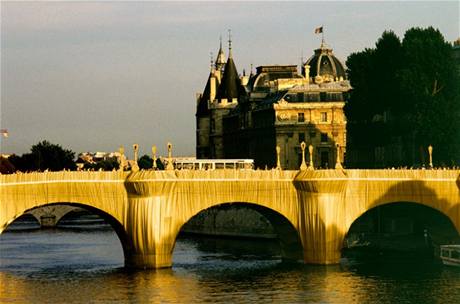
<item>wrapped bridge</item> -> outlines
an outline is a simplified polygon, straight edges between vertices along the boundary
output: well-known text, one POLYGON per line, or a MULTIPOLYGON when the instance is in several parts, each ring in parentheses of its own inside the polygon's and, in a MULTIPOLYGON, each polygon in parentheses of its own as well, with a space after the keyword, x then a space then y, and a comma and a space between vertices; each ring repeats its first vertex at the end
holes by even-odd
POLYGON ((88 209, 101 216, 112 226, 120 239, 124 252, 126 267, 153 268, 168 267, 172 266, 172 254, 177 236, 182 226, 195 215, 208 208, 226 203, 242 203, 252 206, 266 215, 278 233, 285 257, 302 258, 306 263, 331 264, 339 261, 343 240, 353 222, 368 210, 381 205, 397 202, 411 202, 428 206, 446 215, 460 233, 460 170, 316 170, 294 171, 272 170, 195 170, 116 172, 69 172, 71 171, 0 175, 0 234, 19 216, 38 207, 57 204, 75 206, 88 209), (300 256, 295 254, 298 248, 300 256))

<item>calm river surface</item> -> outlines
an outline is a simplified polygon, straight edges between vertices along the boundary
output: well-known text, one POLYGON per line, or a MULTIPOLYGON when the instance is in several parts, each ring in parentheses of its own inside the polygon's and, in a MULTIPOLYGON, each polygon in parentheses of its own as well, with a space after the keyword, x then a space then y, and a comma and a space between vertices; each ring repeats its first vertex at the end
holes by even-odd
POLYGON ((247 303, 251 302, 290 303, 460 303, 460 269, 450 268, 426 261, 398 261, 350 266, 312 266, 282 263, 278 256, 276 242, 260 240, 220 240, 205 238, 180 238, 175 246, 173 268, 154 271, 128 271, 123 268, 123 254, 118 238, 110 229, 84 230, 57 229, 7 232, 0 235, 0 303, 191 303, 247 303))

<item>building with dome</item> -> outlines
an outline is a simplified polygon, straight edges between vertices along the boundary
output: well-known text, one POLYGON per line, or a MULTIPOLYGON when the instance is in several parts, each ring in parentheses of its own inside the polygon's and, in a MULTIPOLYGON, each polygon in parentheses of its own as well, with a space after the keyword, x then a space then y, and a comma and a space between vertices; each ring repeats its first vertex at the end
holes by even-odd
MULTIPOLYGON (((276 167, 276 146, 280 146, 281 167, 285 169, 299 169, 301 162, 301 141, 314 147, 313 158, 315 167, 334 168, 338 157, 343 163, 346 144, 346 120, 343 109, 351 87, 346 77, 344 65, 334 56, 332 49, 322 43, 312 56, 301 65, 300 72, 296 65, 269 65, 257 67, 255 73, 251 72, 249 76, 238 74, 234 60, 230 41, 227 61, 221 45, 215 63, 211 62, 211 70, 203 93, 197 95, 197 110, 196 114, 197 132, 197 143, 196 152, 197 158, 252 158, 257 168, 276 167)), ((309 159, 308 150, 305 157, 309 159)))

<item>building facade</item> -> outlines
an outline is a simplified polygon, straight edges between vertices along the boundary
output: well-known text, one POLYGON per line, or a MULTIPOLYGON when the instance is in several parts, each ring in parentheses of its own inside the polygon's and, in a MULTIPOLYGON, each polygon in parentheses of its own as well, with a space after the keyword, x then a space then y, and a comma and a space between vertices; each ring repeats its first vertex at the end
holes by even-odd
MULTIPOLYGON (((303 63, 299 73, 296 65, 273 65, 257 67, 255 74, 239 76, 234 62, 230 43, 227 61, 221 46, 215 64, 211 63, 211 69, 203 94, 197 94, 197 110, 196 114, 197 132, 197 158, 252 158, 257 168, 273 168, 276 164, 276 145, 281 148, 280 158, 282 169, 298 169, 301 163, 301 141, 314 147, 313 158, 315 167, 332 168, 336 165, 337 156, 343 162, 346 144, 346 121, 343 109, 351 87, 346 77, 344 66, 333 54, 332 49, 322 43, 310 58, 303 63)), ((307 162, 309 157, 307 148, 306 154, 307 162)))

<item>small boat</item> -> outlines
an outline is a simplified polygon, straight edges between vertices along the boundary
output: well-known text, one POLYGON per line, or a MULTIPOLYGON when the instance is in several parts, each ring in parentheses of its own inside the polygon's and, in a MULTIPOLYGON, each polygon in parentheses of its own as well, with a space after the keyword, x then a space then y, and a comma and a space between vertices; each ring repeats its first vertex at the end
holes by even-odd
POLYGON ((455 266, 460 267, 460 245, 441 245, 440 248, 440 257, 444 265, 455 266))

